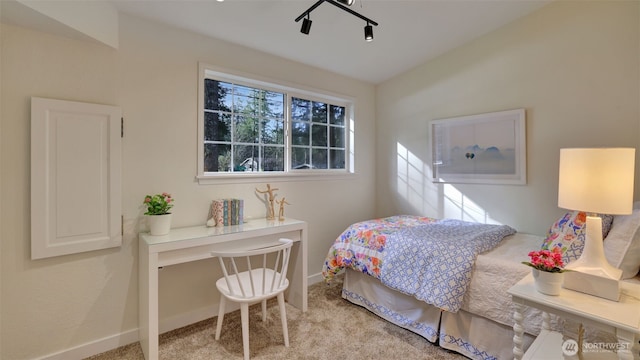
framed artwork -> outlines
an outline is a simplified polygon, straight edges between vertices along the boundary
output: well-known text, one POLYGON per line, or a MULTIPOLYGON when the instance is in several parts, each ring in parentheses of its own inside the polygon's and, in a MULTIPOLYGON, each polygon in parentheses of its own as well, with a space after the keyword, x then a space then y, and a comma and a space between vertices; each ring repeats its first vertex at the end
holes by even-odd
POLYGON ((444 183, 466 183, 526 185, 526 140, 525 109, 519 109, 513 110, 434 120, 430 123, 432 139, 432 150, 433 182, 444 183))

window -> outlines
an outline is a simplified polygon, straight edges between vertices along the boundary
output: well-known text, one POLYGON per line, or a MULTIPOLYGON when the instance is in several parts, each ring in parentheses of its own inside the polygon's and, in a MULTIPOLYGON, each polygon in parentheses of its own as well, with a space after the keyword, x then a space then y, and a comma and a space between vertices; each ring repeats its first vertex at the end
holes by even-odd
POLYGON ((201 82, 199 138, 199 179, 231 175, 235 176, 268 175, 348 173, 352 171, 352 152, 348 150, 353 138, 347 134, 352 130, 352 104, 349 100, 223 73, 201 66, 201 82))
POLYGON ((277 92, 264 90, 211 79, 204 79, 204 172, 233 172, 284 171, 284 112, 285 94, 277 92))
POLYGON ((345 169, 345 107, 293 97, 291 104, 291 168, 296 169, 345 169))

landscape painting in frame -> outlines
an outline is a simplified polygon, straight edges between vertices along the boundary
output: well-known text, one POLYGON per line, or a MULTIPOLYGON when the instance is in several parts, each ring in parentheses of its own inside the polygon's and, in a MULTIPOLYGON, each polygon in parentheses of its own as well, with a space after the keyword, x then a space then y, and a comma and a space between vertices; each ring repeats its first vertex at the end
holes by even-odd
POLYGON ((450 183, 512 184, 517 185, 526 184, 526 156, 525 109, 517 109, 504 111, 436 120, 431 121, 433 178, 433 182, 450 183))

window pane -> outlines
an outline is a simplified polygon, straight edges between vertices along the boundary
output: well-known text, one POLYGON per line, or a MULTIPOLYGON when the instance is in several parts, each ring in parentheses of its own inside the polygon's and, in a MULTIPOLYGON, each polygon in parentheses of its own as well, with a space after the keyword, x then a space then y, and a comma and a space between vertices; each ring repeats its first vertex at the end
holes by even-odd
POLYGON ((304 121, 310 121, 311 115, 311 101, 296 98, 292 98, 291 112, 291 116, 293 120, 304 121))
POLYGON ((205 112, 205 141, 222 141, 231 142, 231 116, 227 114, 205 112))
POLYGON ((345 143, 344 139, 345 137, 344 132, 345 134, 345 129, 342 127, 333 127, 333 126, 329 128, 330 134, 330 147, 344 148, 345 147, 345 143))
POLYGON ((322 146, 326 147, 327 145, 327 126, 323 125, 312 124, 312 146, 316 147, 317 146, 322 146))
POLYGON ((292 145, 310 145, 310 141, 309 132, 310 125, 307 123, 298 122, 294 121, 292 124, 292 145))
POLYGON ((313 102, 313 116, 312 120, 313 122, 322 123, 327 123, 327 104, 318 102, 313 102))
POLYGON ((266 111, 266 116, 278 119, 284 119, 284 94, 275 92, 265 91, 266 111))
POLYGON ((284 144, 284 122, 281 120, 262 120, 262 144, 284 144))
POLYGON ((312 162, 313 168, 320 169, 327 169, 328 159, 327 160, 328 153, 326 149, 312 149, 312 162))
POLYGON ((248 114, 257 114, 260 110, 260 90, 248 87, 235 85, 234 88, 234 111, 236 112, 248 114))
POLYGON ((301 147, 292 147, 292 154, 291 165, 292 169, 303 169, 310 168, 311 164, 310 157, 310 149, 301 147))
POLYGON ((230 112, 232 107, 232 89, 231 84, 209 79, 205 79, 205 92, 204 97, 205 109, 212 110, 218 110, 230 112))
POLYGON ((344 169, 345 167, 345 151, 343 150, 330 150, 330 168, 333 169, 344 169))
POLYGON ((231 170, 229 166, 230 162, 231 146, 224 144, 204 144, 204 172, 227 172, 231 170))
POLYGON ((259 153, 258 146, 235 145, 233 148, 234 158, 234 165, 233 172, 244 171, 259 171, 258 165, 259 153))
POLYGON ((263 171, 284 171, 284 147, 265 146, 263 149, 263 153, 262 164, 263 171))
POLYGON ((251 143, 258 143, 258 123, 257 119, 253 117, 243 116, 234 116, 234 125, 235 127, 234 142, 251 143))
POLYGON ((345 109, 344 107, 331 105, 330 108, 330 123, 336 125, 345 125, 345 109))

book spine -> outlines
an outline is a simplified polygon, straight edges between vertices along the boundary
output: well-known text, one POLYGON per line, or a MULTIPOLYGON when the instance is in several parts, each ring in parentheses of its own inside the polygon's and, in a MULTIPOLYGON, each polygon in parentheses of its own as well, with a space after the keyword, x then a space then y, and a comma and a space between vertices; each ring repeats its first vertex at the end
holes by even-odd
POLYGON ((237 225, 237 215, 236 217, 237 209, 237 199, 231 199, 231 225, 237 225))
POLYGON ((228 199, 224 199, 223 202, 223 222, 224 226, 229 226, 229 201, 228 199))
POLYGON ((212 205, 213 207, 213 218, 214 216, 216 226, 220 226, 218 227, 224 226, 224 218, 223 201, 218 199, 219 200, 214 200, 212 205))

